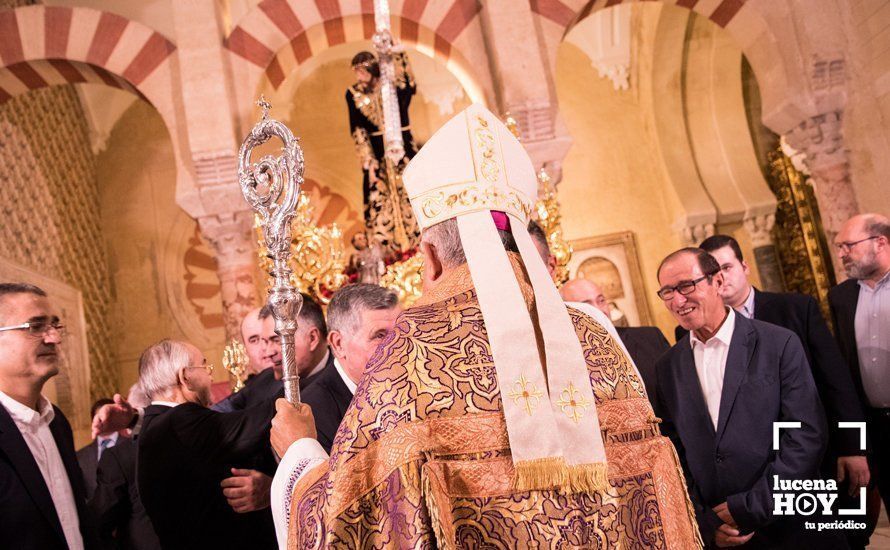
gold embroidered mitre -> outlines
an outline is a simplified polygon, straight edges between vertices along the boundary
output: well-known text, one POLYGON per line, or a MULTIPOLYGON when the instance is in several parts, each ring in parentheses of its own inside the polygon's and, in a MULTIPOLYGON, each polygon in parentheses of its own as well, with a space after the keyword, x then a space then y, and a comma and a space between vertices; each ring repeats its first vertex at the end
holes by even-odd
POLYGON ((484 107, 474 104, 448 121, 415 156, 404 171, 403 182, 422 230, 455 217, 492 351, 516 474, 515 487, 522 490, 558 487, 575 490, 595 490, 606 486, 605 454, 587 366, 582 349, 566 309, 526 229, 537 192, 537 180, 532 162, 526 151, 506 126, 484 107), (542 362, 534 325, 492 216, 492 210, 508 220, 501 228, 509 227, 532 283, 547 369, 542 362))
POLYGON ((537 193, 537 180, 533 165, 526 151, 505 126, 491 113, 479 105, 473 105, 445 124, 430 141, 431 145, 448 144, 446 148, 424 146, 404 171, 403 180, 417 219, 422 229, 462 214, 485 210, 501 211, 516 217, 525 223, 529 221, 537 193))

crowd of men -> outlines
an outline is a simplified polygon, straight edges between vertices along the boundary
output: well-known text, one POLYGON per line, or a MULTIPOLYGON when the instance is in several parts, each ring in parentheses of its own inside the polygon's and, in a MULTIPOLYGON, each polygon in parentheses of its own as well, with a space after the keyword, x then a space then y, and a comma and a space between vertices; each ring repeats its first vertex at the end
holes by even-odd
MULTIPOLYGON (((196 345, 171 338, 149 346, 139 358, 139 380, 127 396, 97 402, 92 410, 94 441, 76 453, 70 426, 61 411, 41 395, 45 383, 58 373, 64 329, 49 295, 26 283, 0 283, 0 545, 11 548, 288 548, 331 545, 402 548, 430 538, 466 548, 496 534, 507 548, 546 542, 560 505, 583 515, 594 505, 580 497, 604 489, 595 462, 573 471, 568 448, 535 459, 555 469, 524 469, 521 452, 536 452, 536 441, 515 437, 514 425, 540 436, 541 449, 549 436, 533 424, 515 425, 507 404, 523 406, 530 415, 543 396, 521 376, 516 385, 487 394, 496 380, 489 367, 528 343, 519 338, 497 343, 491 327, 502 320, 486 312, 492 302, 475 294, 484 284, 460 233, 468 228, 451 220, 424 223, 425 301, 403 313, 396 292, 369 283, 352 284, 336 292, 325 311, 304 294, 294 345, 303 406, 293 407, 283 400, 281 346, 268 308, 253 310, 242 320, 241 333, 253 373, 242 390, 212 404, 212 366, 196 345), (508 521, 492 515, 482 528, 457 509, 483 508, 506 494, 532 511, 508 521), (349 489, 352 501, 340 502, 331 493, 349 489), (574 498, 544 503, 562 492, 574 498), (425 426, 425 432, 406 432, 411 424, 425 426), (487 479, 491 487, 474 485, 473 479, 487 479), (440 433, 451 417, 460 423, 440 433)), ((658 506, 656 523, 674 526, 656 539, 636 538, 638 546, 684 546, 775 548, 864 548, 876 519, 875 494, 890 504, 890 222, 883 216, 868 213, 848 220, 834 242, 849 279, 829 292, 834 336, 813 297, 756 290, 738 242, 722 234, 667 255, 657 268, 658 295, 678 323, 673 347, 656 327, 613 327, 603 291, 592 281, 572 280, 561 288, 560 311, 541 299, 560 295, 538 287, 534 277, 555 267, 543 232, 533 224, 517 231, 516 219, 493 212, 489 221, 512 264, 527 304, 536 304, 541 331, 557 325, 581 341, 583 378, 589 368, 593 393, 572 390, 558 405, 576 423, 602 405, 590 454, 603 464, 616 445, 646 441, 658 450, 659 431, 671 441, 683 479, 676 490, 677 511, 658 506), (841 495, 830 511, 811 516, 775 514, 776 480, 834 479, 841 495), (869 501, 860 529, 813 529, 807 522, 831 520, 838 508, 858 508, 862 499, 869 501), (623 423, 639 425, 619 438, 608 407, 636 394, 643 397, 623 423), (620 369, 630 366, 605 387, 597 386, 600 369, 620 369), (866 448, 856 428, 867 424, 866 448), (776 434, 779 421, 795 424, 776 434), (528 241, 541 256, 531 259, 528 241), (688 491, 689 519, 682 504, 688 491)), ((546 351, 548 385, 554 384, 566 350, 554 350, 545 340, 552 331, 530 344, 546 351)), ((603 527, 605 548, 634 535, 625 528, 603 527)), ((574 547, 591 547, 592 528, 574 536, 574 547)), ((629 506, 624 515, 644 522, 647 512, 629 506)), ((652 470, 652 474, 672 483, 669 472, 652 470)), ((574 429, 557 421, 556 430, 574 429)))

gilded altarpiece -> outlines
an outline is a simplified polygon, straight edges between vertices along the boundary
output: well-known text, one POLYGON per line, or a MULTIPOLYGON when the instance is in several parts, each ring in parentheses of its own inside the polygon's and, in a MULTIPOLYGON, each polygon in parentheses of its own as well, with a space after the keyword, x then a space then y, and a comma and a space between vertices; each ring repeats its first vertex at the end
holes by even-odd
POLYGON ((767 181, 777 198, 774 234, 777 251, 786 291, 807 294, 817 298, 824 317, 831 322, 828 306, 828 289, 835 284, 834 274, 830 266, 830 253, 825 237, 813 188, 809 179, 795 168, 791 160, 779 149, 768 153, 768 168, 767 181))

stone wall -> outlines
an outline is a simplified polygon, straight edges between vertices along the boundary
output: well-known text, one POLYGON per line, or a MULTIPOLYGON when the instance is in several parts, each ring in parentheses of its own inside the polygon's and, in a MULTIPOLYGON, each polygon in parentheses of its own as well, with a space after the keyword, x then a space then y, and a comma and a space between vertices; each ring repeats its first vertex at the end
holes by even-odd
POLYGON ((36 90, 17 97, 0 106, 0 218, 0 256, 65 282, 80 290, 83 295, 91 371, 90 393, 93 398, 111 395, 117 386, 117 374, 113 368, 113 353, 109 335, 109 307, 114 298, 100 221, 96 163, 90 148, 87 127, 76 92, 71 85, 36 90))

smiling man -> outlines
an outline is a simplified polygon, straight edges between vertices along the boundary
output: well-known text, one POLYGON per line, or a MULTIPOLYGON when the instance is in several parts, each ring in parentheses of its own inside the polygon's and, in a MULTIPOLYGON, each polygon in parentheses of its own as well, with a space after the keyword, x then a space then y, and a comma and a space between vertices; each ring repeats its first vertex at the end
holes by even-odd
POLYGON ((826 420, 800 340, 790 330, 742 316, 724 304, 721 294, 725 283, 718 263, 709 253, 697 248, 684 248, 669 255, 658 268, 659 296, 680 325, 689 332, 659 360, 656 368, 658 391, 656 414, 663 419, 662 432, 672 439, 680 456, 704 544, 721 547, 745 544, 755 548, 846 547, 838 534, 805 530, 803 516, 773 516, 772 476, 782 479, 814 478, 827 442, 826 420), (801 422, 800 428, 782 430, 779 451, 772 450, 774 422, 801 422))
POLYGON ((84 484, 74 451, 72 430, 65 416, 42 395, 44 384, 59 372, 59 347, 64 335, 64 329, 45 292, 32 284, 0 283, 0 488, 0 545, 7 548, 28 549, 69 549, 98 548, 99 543, 86 510, 84 484))

